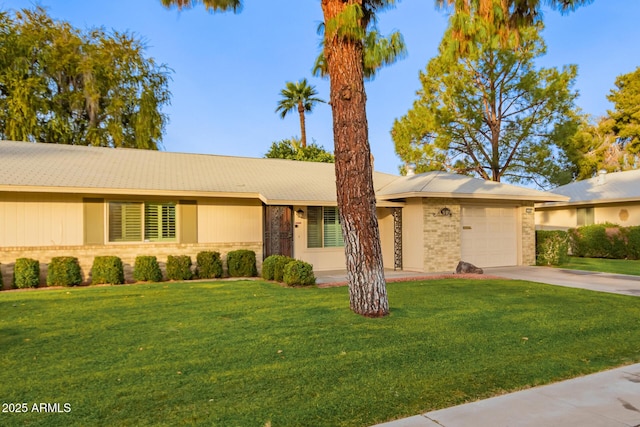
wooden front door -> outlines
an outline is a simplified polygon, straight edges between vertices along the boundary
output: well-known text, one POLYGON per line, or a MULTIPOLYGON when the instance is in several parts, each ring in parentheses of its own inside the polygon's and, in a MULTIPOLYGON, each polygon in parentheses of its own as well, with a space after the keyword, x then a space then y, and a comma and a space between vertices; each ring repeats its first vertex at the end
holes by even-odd
POLYGON ((291 257, 293 256, 293 208, 290 206, 265 206, 264 233, 264 254, 265 258, 271 255, 285 255, 291 257))

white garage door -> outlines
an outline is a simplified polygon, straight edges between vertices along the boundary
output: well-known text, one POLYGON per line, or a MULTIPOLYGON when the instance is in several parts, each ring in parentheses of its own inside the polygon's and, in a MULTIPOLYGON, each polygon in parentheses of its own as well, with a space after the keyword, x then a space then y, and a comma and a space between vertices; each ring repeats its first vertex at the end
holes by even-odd
POLYGON ((481 268, 488 267, 506 266, 517 265, 517 231, 516 208, 484 207, 462 207, 462 214, 461 251, 462 260, 469 262, 481 268))

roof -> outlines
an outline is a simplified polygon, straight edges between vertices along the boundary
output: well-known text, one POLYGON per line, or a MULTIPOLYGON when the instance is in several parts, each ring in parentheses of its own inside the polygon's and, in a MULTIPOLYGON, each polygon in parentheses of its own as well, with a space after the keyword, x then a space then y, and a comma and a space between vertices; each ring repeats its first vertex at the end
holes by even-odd
POLYGON ((540 207, 552 207, 571 205, 601 204, 605 203, 636 202, 640 201, 640 170, 632 170, 623 172, 607 173, 601 174, 593 178, 572 183, 558 187, 551 193, 569 197, 569 200, 564 202, 546 203, 540 205, 540 207))
POLYGON ((415 197, 424 197, 426 193, 431 197, 482 198, 486 199, 539 201, 566 200, 566 197, 552 195, 536 190, 513 185, 473 178, 467 176, 439 171, 435 171, 416 175, 403 177, 394 181, 382 188, 377 193, 379 198, 384 199, 415 197))
MULTIPOLYGON (((280 204, 335 205, 336 199, 334 164, 295 161, 278 159, 252 158, 117 148, 92 147, 39 143, 0 141, 0 191, 15 191, 96 194, 119 194, 191 197, 225 197, 258 198, 267 204, 280 204)), ((374 172, 374 187, 381 205, 393 205, 393 200, 408 197, 447 197, 509 199, 536 201, 567 200, 563 197, 511 185, 489 182, 469 177, 439 172, 404 177, 374 172)))

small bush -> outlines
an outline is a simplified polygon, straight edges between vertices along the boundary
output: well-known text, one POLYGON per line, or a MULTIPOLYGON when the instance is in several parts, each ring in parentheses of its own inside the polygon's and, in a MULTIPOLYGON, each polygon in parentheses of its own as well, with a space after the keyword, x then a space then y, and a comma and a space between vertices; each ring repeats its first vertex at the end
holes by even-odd
POLYGON ((75 286, 82 283, 82 276, 81 269, 78 262, 78 259, 74 257, 54 257, 48 265, 47 280, 47 286, 75 286))
POLYGON ((4 286, 3 279, 2 271, 1 267, 1 263, 0 265, 0 290, 2 290, 4 286))
POLYGON ((284 272, 287 265, 295 260, 293 258, 285 256, 281 256, 283 257, 277 259, 275 263, 274 270, 274 280, 280 282, 284 281, 284 272))
POLYGON ((16 260, 14 267, 13 282, 14 288, 21 288, 38 287, 40 281, 39 276, 39 261, 28 258, 20 258, 16 260))
POLYGON ((159 282, 162 280, 162 272, 158 263, 156 256, 137 256, 135 260, 134 267, 133 276, 134 280, 138 281, 142 281, 159 282))
POLYGON ((626 232, 627 242, 627 258, 630 259, 636 260, 640 259, 640 226, 632 226, 627 228, 627 234, 626 232))
POLYGON ((568 262, 569 258, 568 252, 569 246, 569 237, 567 232, 563 231, 556 231, 536 230, 536 265, 560 265, 568 262))
POLYGON ((124 275, 123 264, 120 258, 116 256, 95 256, 92 268, 92 284, 124 284, 124 275))
POLYGON ((298 260, 294 260, 287 264, 284 270, 284 282, 290 286, 310 286, 315 285, 316 280, 313 272, 313 268, 311 264, 298 260))
POLYGON ((271 255, 264 259, 262 266, 261 277, 266 280, 273 280, 274 276, 274 270, 276 258, 281 255, 271 255))
POLYGON ((283 281, 284 270, 285 266, 294 259, 287 256, 281 255, 271 255, 264 260, 262 267, 262 277, 266 280, 275 280, 281 282, 283 281))
POLYGON ((229 276, 234 277, 250 277, 257 276, 256 259, 255 252, 248 250, 235 250, 237 251, 232 251, 227 254, 227 263, 229 276))
POLYGON ((188 280, 192 279, 193 275, 191 268, 192 262, 190 256, 186 255, 182 255, 178 256, 168 256, 166 267, 167 278, 170 280, 188 280))
POLYGON ((205 279, 222 277, 223 269, 222 261, 219 252, 207 251, 198 252, 196 259, 197 263, 197 268, 196 273, 199 278, 203 278, 205 279))

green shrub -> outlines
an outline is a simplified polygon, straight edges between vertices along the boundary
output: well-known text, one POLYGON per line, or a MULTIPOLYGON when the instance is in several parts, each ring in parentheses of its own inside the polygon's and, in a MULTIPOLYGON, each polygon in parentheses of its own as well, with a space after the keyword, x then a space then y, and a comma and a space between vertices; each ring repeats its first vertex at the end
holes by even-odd
POLYGON ((1 263, 0 265, 0 290, 2 290, 4 286, 3 279, 2 271, 1 267, 1 263))
POLYGON ((315 278, 312 265, 303 261, 293 260, 287 264, 284 270, 284 282, 290 286, 308 286, 315 285, 315 278))
POLYGON ((293 258, 285 256, 281 256, 283 257, 277 259, 275 263, 274 270, 274 280, 280 282, 284 282, 284 272, 287 265, 295 260, 293 258))
POLYGON ((188 280, 192 279, 193 275, 191 268, 192 262, 190 256, 186 255, 182 255, 178 256, 168 256, 166 267, 167 278, 170 280, 188 280))
POLYGON ((197 268, 196 273, 199 278, 203 278, 205 279, 222 277, 223 269, 222 261, 219 252, 209 251, 203 251, 198 253, 196 258, 197 264, 197 268))
POLYGON ((266 280, 273 280, 281 282, 283 281, 284 270, 285 266, 293 260, 293 258, 287 256, 281 255, 271 255, 264 260, 262 267, 262 277, 266 280))
POLYGON ((640 259, 640 226, 632 226, 627 228, 626 236, 627 240, 627 258, 636 260, 640 259))
POLYGON ((627 257, 627 249, 625 233, 618 225, 607 223, 584 226, 570 230, 572 254, 576 256, 596 258, 605 258, 622 259, 627 257))
POLYGON ((134 267, 133 276, 134 280, 139 281, 143 281, 158 282, 162 281, 162 273, 156 257, 157 256, 137 256, 135 260, 134 267))
POLYGON ((124 275, 123 264, 120 258, 116 256, 95 256, 92 267, 92 284, 124 284, 124 275))
POLYGON ((264 259, 262 266, 261 277, 266 280, 273 280, 274 276, 275 260, 281 255, 271 255, 264 259))
POLYGON ((569 246, 569 237, 567 232, 563 231, 559 231, 536 230, 536 265, 560 265, 568 262, 569 258, 568 252, 569 246))
POLYGON ((227 263, 229 276, 234 277, 252 277, 257 275, 256 260, 255 252, 248 250, 235 250, 237 251, 232 251, 227 254, 227 263))
POLYGON ((74 257, 54 257, 48 265, 47 280, 47 286, 75 286, 82 283, 82 276, 81 269, 78 262, 78 259, 74 257))
POLYGON ((39 261, 28 258, 20 258, 16 260, 14 267, 13 282, 14 288, 21 288, 38 287, 40 282, 39 273, 39 261))

